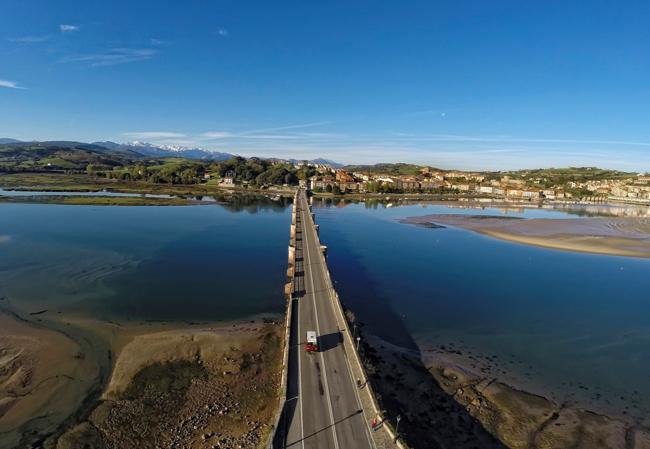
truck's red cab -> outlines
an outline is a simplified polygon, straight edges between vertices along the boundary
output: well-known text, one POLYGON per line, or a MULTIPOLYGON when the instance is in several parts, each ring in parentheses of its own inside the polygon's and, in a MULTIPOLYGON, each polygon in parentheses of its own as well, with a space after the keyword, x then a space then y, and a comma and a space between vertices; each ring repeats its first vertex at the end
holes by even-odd
POLYGON ((313 352, 317 352, 318 350, 318 344, 316 332, 312 331, 307 331, 307 339, 305 347, 306 352, 310 353, 313 352))

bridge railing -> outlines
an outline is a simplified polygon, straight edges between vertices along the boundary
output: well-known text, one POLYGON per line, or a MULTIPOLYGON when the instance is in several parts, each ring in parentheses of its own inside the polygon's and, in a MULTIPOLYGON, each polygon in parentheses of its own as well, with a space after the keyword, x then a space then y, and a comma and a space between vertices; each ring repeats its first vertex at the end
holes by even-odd
POLYGON ((287 282, 284 290, 286 302, 285 327, 281 382, 281 386, 278 406, 272 427, 272 429, 269 433, 267 444, 264 446, 268 449, 273 449, 273 443, 278 431, 287 400, 287 388, 289 348, 292 313, 292 304, 295 281, 295 269, 296 227, 298 192, 295 193, 292 209, 292 220, 291 224, 288 257, 287 282))

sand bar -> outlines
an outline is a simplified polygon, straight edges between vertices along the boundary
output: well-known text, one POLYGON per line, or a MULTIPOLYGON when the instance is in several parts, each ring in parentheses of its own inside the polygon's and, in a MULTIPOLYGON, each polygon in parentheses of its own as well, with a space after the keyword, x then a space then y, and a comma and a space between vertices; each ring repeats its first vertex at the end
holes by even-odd
POLYGON ((618 218, 604 217, 560 219, 521 219, 510 217, 477 215, 435 214, 423 216, 406 218, 401 222, 427 227, 453 226, 469 230, 502 240, 560 250, 635 257, 650 258, 650 218, 618 218))

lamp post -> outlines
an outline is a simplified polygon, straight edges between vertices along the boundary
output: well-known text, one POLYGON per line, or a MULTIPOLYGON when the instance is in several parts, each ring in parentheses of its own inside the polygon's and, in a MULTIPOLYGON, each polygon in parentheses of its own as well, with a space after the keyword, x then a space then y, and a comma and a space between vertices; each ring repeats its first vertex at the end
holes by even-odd
POLYGON ((401 415, 397 415, 396 420, 395 434, 395 438, 394 442, 397 442, 398 436, 399 435, 398 432, 399 424, 401 420, 401 415))
POLYGON ((361 337, 356 337, 357 344, 356 347, 357 352, 359 352, 359 347, 361 339, 361 337))

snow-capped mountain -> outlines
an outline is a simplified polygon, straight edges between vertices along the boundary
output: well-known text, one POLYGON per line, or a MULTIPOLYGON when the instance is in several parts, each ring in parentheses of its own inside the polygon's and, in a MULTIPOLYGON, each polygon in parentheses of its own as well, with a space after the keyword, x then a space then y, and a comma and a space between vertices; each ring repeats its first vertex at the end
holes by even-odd
POLYGON ((121 144, 109 141, 104 142, 95 142, 96 145, 102 146, 110 150, 118 152, 135 152, 147 157, 182 157, 190 159, 205 160, 213 160, 217 161, 224 160, 231 158, 233 154, 211 151, 200 148, 196 148, 171 145, 159 145, 141 141, 134 141, 121 144))

